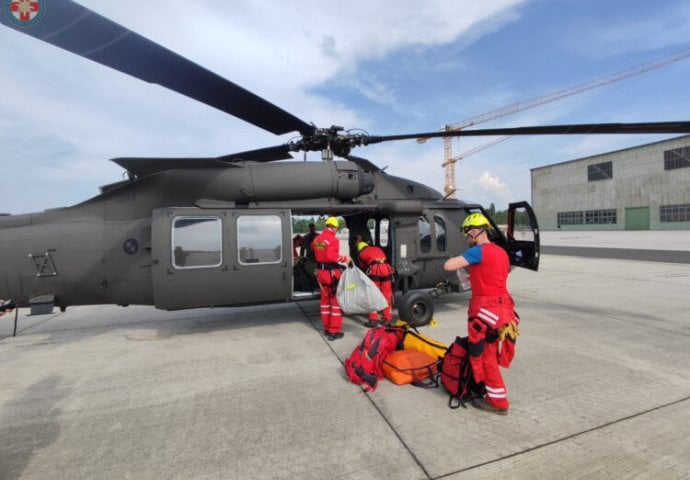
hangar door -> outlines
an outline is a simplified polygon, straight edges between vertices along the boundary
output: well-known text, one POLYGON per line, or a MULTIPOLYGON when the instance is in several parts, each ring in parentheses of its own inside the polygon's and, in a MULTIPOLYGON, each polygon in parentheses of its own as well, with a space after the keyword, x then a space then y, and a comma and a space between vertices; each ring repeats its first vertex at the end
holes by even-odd
POLYGON ((650 224, 649 207, 634 207, 634 208, 625 208, 625 230, 649 230, 650 224))

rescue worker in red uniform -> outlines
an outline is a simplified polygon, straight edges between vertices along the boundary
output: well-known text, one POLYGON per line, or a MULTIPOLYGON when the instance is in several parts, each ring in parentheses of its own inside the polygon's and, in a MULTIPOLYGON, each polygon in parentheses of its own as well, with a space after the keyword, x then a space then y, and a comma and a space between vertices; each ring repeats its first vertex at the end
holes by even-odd
POLYGON ((350 257, 340 255, 340 243, 336 235, 339 225, 338 218, 330 217, 326 220, 323 232, 316 236, 311 245, 317 264, 317 279, 321 292, 320 306, 321 310, 321 318, 325 334, 329 341, 336 340, 343 337, 342 328, 342 313, 336 297, 337 285, 342 273, 342 266, 338 263, 350 263, 350 257))
MULTIPOLYGON (((379 289, 386 299, 388 305, 383 311, 383 324, 389 324, 392 320, 393 290, 393 268, 387 260, 385 253, 379 246, 371 245, 361 240, 357 245, 358 257, 358 265, 367 275, 379 289)), ((375 311, 370 313, 368 317, 369 321, 365 326, 372 328, 377 326, 380 319, 378 312, 375 311)))
POLYGON ((463 223, 462 230, 471 247, 460 256, 454 257, 445 262, 444 270, 453 271, 469 266, 469 271, 472 294, 468 310, 468 329, 469 353, 474 379, 478 383, 483 382, 485 392, 482 398, 472 400, 472 405, 483 411, 504 415, 508 414, 509 404, 506 387, 499 369, 499 365, 505 368, 509 366, 514 354, 515 340, 518 334, 517 326, 520 320, 514 310, 514 302, 507 289, 507 279, 510 269, 510 263, 506 251, 489 240, 488 232, 492 227, 487 218, 481 213, 474 213, 467 216, 463 223))

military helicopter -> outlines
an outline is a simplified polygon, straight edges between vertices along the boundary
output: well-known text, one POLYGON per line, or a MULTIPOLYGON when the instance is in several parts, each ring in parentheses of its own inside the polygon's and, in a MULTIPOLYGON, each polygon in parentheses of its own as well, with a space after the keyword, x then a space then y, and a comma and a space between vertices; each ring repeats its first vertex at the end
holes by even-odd
MULTIPOLYGON (((36 213, 0 216, 0 298, 13 299, 0 308, 32 306, 32 313, 51 312, 55 305, 64 311, 68 306, 93 304, 150 305, 166 310, 287 302, 318 297, 318 289, 299 289, 295 281, 292 220, 296 216, 342 216, 348 229, 351 257, 356 253, 355 240, 359 234, 385 249, 396 272, 395 289, 403 293, 397 305, 401 317, 416 324, 428 323, 433 313, 433 299, 441 293, 463 290, 457 277, 442 270, 445 259, 467 247, 458 227, 469 213, 480 212, 492 219, 481 205, 445 198, 441 193, 416 181, 390 175, 370 161, 350 154, 354 148, 381 142, 451 136, 625 133, 689 133, 690 122, 566 125, 429 132, 387 136, 352 133, 336 126, 321 129, 296 117, 264 99, 71 0, 52 0, 38 21, 31 23, 0 13, 1 24, 147 82, 158 84, 278 135, 298 131, 299 138, 286 144, 211 158, 116 158, 112 160, 127 171, 127 179, 101 187, 98 195, 73 206, 36 213), (289 161, 291 152, 322 151, 322 162, 289 161)), ((526 201, 509 205, 508 227, 505 235, 493 221, 493 240, 507 251, 512 265, 537 270, 539 265, 539 232, 536 217, 526 201)))

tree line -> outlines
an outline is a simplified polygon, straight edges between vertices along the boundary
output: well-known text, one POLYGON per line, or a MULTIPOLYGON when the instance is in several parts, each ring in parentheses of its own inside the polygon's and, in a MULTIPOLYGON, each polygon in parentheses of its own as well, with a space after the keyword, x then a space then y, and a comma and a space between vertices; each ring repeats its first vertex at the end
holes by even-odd
POLYGON ((503 225, 507 224, 508 210, 496 211, 495 204, 491 203, 487 211, 495 222, 495 223, 499 225, 503 225))

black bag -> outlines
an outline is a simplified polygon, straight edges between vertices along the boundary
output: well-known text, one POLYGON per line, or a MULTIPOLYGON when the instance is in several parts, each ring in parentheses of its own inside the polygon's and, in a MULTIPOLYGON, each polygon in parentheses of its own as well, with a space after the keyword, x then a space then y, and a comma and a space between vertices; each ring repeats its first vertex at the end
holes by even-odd
POLYGON ((441 383, 445 389, 449 392, 449 407, 455 409, 462 405, 466 409, 465 402, 481 396, 483 388, 474 381, 471 364, 468 351, 468 337, 456 337, 456 339, 448 348, 444 356, 441 364, 440 377, 441 383))
MULTIPOLYGON (((310 264, 309 260, 305 258, 301 258, 293 268, 293 280, 294 284, 293 289, 295 291, 300 291, 313 292, 319 290, 318 282, 313 272, 313 268, 310 269, 310 264)), ((316 267, 315 266, 312 261, 311 267, 316 267)))

